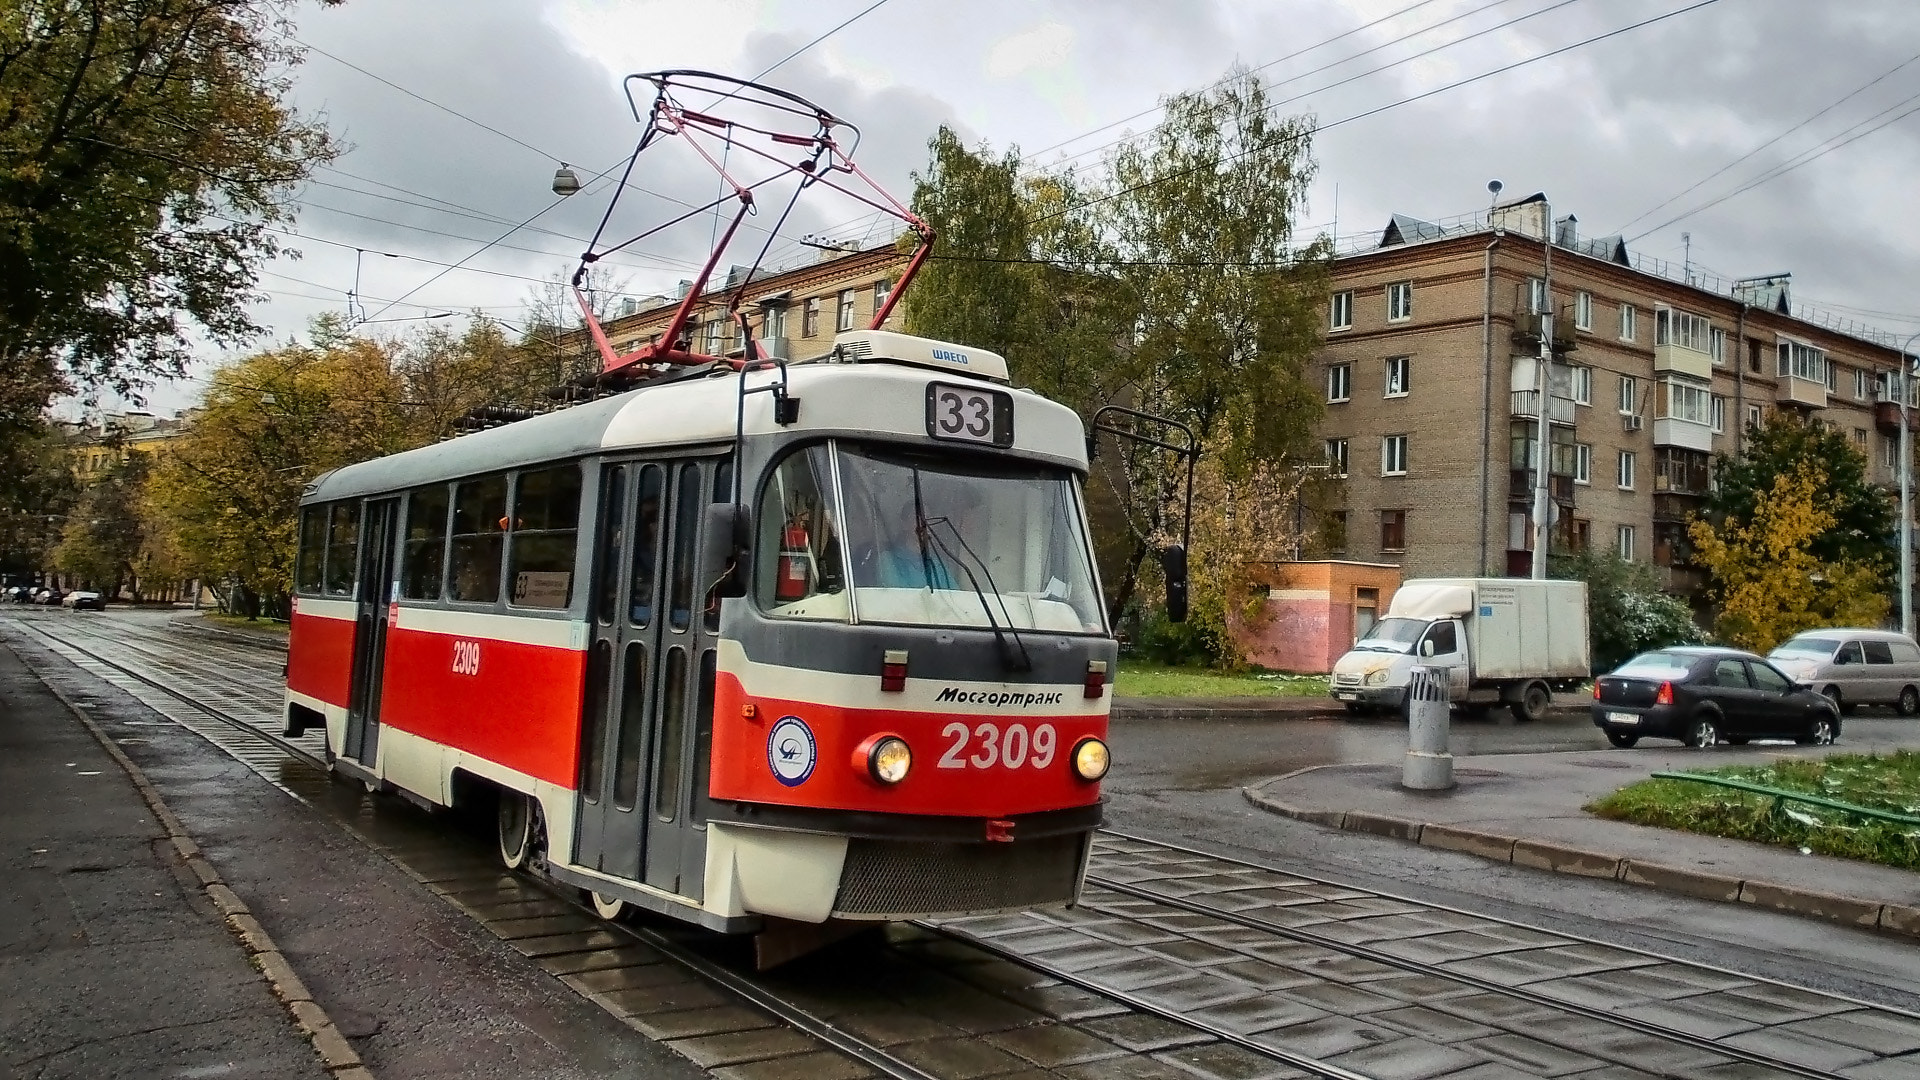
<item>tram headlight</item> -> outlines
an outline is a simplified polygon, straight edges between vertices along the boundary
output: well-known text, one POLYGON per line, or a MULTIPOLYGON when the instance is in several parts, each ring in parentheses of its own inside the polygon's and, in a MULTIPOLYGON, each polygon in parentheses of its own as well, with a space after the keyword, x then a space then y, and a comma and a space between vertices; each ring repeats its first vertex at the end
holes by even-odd
POLYGON ((1082 740, 1075 745, 1072 756, 1072 765, 1077 776, 1084 781, 1094 782, 1103 778, 1110 766, 1110 755, 1107 745, 1099 738, 1089 737, 1082 740))
POLYGON ((885 785, 894 785, 905 779, 911 769, 912 757, 910 748, 904 740, 896 736, 887 736, 876 740, 868 751, 866 763, 869 775, 876 782, 885 785))

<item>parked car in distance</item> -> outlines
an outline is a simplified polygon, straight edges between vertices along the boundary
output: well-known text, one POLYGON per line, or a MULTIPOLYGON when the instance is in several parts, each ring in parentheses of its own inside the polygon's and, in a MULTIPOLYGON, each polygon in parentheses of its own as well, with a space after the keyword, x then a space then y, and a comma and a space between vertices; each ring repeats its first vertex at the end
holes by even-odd
POLYGON ((1825 629, 1805 632, 1776 647, 1768 656, 1774 665, 1789 676, 1816 689, 1850 715, 1858 705, 1892 705, 1903 717, 1920 713, 1920 644, 1898 632, 1861 629, 1825 629))
POLYGON ((1704 750, 1724 741, 1739 746, 1754 738, 1787 737, 1803 745, 1828 745, 1840 738, 1841 710, 1832 700, 1786 675, 1760 656, 1738 650, 1712 647, 1673 647, 1641 654, 1595 682, 1592 719, 1616 748, 1632 748, 1643 736, 1675 739, 1704 750))
POLYGON ((76 610, 87 610, 104 611, 105 605, 101 594, 91 591, 77 590, 67 594, 61 601, 62 605, 76 610))
POLYGON ((43 588, 34 594, 33 603, 39 605, 52 606, 59 605, 65 596, 60 590, 49 588, 43 588))

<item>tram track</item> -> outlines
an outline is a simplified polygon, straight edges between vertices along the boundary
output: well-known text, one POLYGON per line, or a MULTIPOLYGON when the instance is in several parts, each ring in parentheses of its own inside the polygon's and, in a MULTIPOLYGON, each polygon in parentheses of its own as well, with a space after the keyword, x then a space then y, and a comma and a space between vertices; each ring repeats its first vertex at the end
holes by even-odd
POLYGON ((864 990, 848 987, 832 959, 769 976, 741 972, 710 939, 638 925, 606 924, 553 887, 504 874, 485 852, 426 828, 389 836, 355 790, 350 814, 316 754, 262 727, 277 721, 278 698, 260 687, 272 654, 222 642, 219 658, 169 656, 181 643, 145 628, 111 638, 89 631, 70 636, 32 625, 29 629, 101 668, 165 696, 174 714, 193 710, 300 763, 306 774, 292 779, 247 762, 292 795, 325 808, 371 847, 543 967, 652 1038, 704 1045, 729 1031, 690 1033, 684 1018, 716 1014, 718 998, 770 1018, 814 1050, 766 1036, 781 1055, 832 1054, 848 1068, 904 1079, 989 1074, 957 1063, 1017 1049, 1006 1061, 1051 1075, 1127 1076, 1168 1063, 1201 1075, 1306 1075, 1342 1080, 1439 1075, 1500 1066, 1529 1075, 1780 1076, 1830 1078, 1899 1074, 1898 1063, 1920 1065, 1899 1040, 1920 1016, 1749 976, 1108 830, 1099 837, 1081 908, 943 921, 842 949, 836 962, 878 974, 864 990), (1886 1028, 1885 1052, 1834 1064, 1834 1044, 1809 1033, 1820 1024, 1886 1028), (966 1022, 931 1021, 912 1005, 946 995, 968 1000, 966 1022), (228 711, 195 696, 242 702, 228 711), (119 649, 128 665, 101 654, 119 649))

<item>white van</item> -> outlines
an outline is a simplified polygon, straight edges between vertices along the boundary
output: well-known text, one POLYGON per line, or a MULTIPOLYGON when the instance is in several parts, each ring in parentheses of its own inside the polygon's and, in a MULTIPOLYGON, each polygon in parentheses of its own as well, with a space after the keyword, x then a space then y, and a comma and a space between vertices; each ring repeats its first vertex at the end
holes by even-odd
POLYGON ((1858 705, 1892 705, 1903 717, 1920 713, 1920 645, 1904 634, 1887 631, 1843 628, 1806 631, 1775 648, 1768 657, 1781 671, 1832 699, 1844 713, 1851 714, 1858 705))

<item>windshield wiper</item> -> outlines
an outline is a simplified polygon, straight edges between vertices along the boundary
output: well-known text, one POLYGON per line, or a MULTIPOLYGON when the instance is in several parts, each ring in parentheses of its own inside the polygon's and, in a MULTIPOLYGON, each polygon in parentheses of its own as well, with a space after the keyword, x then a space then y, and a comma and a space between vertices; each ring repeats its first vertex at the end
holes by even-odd
POLYGON ((942 517, 928 522, 927 535, 941 551, 947 560, 958 566, 979 600, 999 643, 1003 658, 1011 670, 1024 673, 1033 671, 1031 658, 1005 605, 1004 598, 986 565, 970 547, 949 518, 942 517), (936 524, 944 525, 966 553, 980 568, 995 596, 1000 598, 1002 616, 1006 622, 1005 632, 994 618, 992 607, 971 568, 957 556, 931 528, 936 524), (1015 646, 1018 650, 1018 660, 1006 646, 1006 634, 1011 634, 1015 646))

